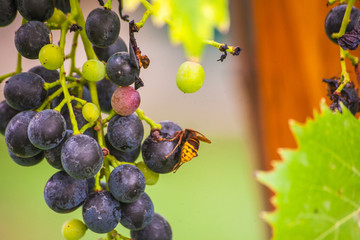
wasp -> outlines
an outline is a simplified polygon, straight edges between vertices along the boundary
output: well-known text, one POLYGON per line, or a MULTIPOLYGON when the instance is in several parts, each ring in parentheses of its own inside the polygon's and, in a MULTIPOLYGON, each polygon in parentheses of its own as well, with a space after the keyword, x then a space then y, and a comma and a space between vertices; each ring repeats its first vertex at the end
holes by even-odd
POLYGON ((170 139, 163 138, 159 138, 160 141, 173 141, 178 140, 177 144, 174 148, 169 154, 164 157, 167 158, 174 153, 174 152, 179 146, 181 149, 181 156, 180 161, 176 164, 172 170, 175 173, 184 163, 188 162, 193 159, 193 158, 198 156, 198 150, 200 145, 200 141, 208 143, 212 142, 202 134, 199 132, 188 128, 183 130, 175 132, 174 137, 170 139))

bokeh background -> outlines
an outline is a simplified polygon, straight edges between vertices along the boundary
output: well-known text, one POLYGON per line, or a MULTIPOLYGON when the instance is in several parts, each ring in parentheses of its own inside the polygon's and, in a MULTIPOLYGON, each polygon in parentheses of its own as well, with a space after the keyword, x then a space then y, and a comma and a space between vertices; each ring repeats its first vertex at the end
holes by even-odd
MULTIPOLYGON (((326 6, 326 0, 316 1, 292 1, 274 0, 270 2, 259 0, 229 0, 231 27, 226 37, 216 33, 216 41, 240 46, 243 50, 239 57, 230 56, 222 63, 216 61, 221 55, 215 48, 207 47, 202 63, 205 70, 206 78, 204 86, 196 94, 183 94, 177 89, 175 81, 176 70, 185 59, 182 48, 169 44, 166 27, 154 28, 150 20, 136 36, 143 53, 149 56, 151 63, 149 68, 140 72, 146 86, 140 89, 142 100, 141 107, 147 115, 156 121, 167 120, 175 121, 183 127, 196 129, 212 140, 212 144, 201 143, 199 157, 186 164, 175 174, 161 175, 158 184, 145 188, 155 204, 155 211, 161 214, 170 222, 175 240, 209 239, 229 239, 261 240, 270 238, 271 230, 260 218, 261 211, 273 209, 269 201, 271 193, 256 182, 254 175, 255 170, 271 169, 271 160, 279 159, 277 152, 278 147, 295 148, 296 144, 288 128, 288 119, 294 119, 301 122, 312 116, 313 109, 318 109, 320 99, 326 97, 326 87, 322 79, 340 75, 339 48, 329 41, 324 32, 324 20, 330 8, 326 6)), ((66 215, 57 214, 47 207, 43 198, 43 189, 46 182, 55 171, 45 161, 33 167, 27 168, 18 166, 8 157, 4 139, 0 135, 0 239, 8 240, 17 239, 62 239, 60 229, 64 221, 71 218, 81 218, 81 209, 66 215)), ((13 24, 0 30, 0 75, 15 70, 16 50, 13 41, 14 33, 21 23, 19 14, 13 24)), ((86 15, 99 4, 97 0, 80 1, 86 15)), ((37 60, 23 60, 23 71, 39 64, 37 60)), ((81 45, 78 49, 77 65, 81 66, 85 59, 81 45)), ((128 27, 123 22, 120 35, 127 41, 128 27)), ((141 6, 131 17, 139 21, 144 10, 141 6)), ((88 232, 83 239, 97 239, 104 236, 88 232)), ((351 78, 355 80, 354 72, 348 63, 351 78)), ((119 231, 129 236, 128 231, 118 226, 119 231)), ((59 34, 54 33, 55 41, 59 41, 59 34)), ((150 129, 144 123, 147 135, 150 129)), ((0 87, 2 97, 3 83, 0 87)))
MULTIPOLYGON (((202 143, 199 152, 199 157, 184 166, 175 174, 171 173, 160 176, 159 182, 154 186, 147 186, 146 191, 152 198, 156 211, 165 217, 171 225, 175 240, 204 239, 265 239, 265 225, 259 217, 261 209, 262 199, 259 187, 253 177, 254 170, 258 168, 256 151, 253 151, 253 140, 248 127, 248 102, 241 86, 245 78, 241 72, 244 56, 234 57, 230 56, 222 63, 216 61, 222 54, 217 50, 208 46, 202 62, 206 75, 206 81, 201 90, 194 94, 184 94, 177 89, 175 79, 177 69, 185 59, 182 48, 173 46, 169 42, 166 27, 156 29, 149 20, 136 37, 143 54, 148 55, 151 61, 150 68, 141 71, 141 76, 146 86, 139 90, 142 100, 141 107, 147 115, 156 121, 167 120, 175 121, 183 127, 196 129, 212 140, 212 144, 202 143)), ((48 208, 43 198, 43 189, 46 182, 56 171, 44 161, 33 167, 22 167, 15 164, 8 156, 3 136, 0 136, 0 238, 6 240, 20 239, 35 240, 62 239, 60 229, 65 220, 72 218, 81 218, 81 208, 70 214, 57 214, 48 208)), ((16 50, 13 42, 15 30, 22 24, 20 14, 10 26, 0 29, 1 38, 0 51, 0 73, 4 74, 14 70, 16 62, 16 50)), ((216 35, 216 41, 242 46, 244 37, 240 37, 239 31, 244 24, 243 20, 237 19, 239 12, 233 11, 232 28, 227 36, 216 35)), ((85 16, 98 5, 98 0, 81 1, 85 16)), ((78 48, 77 66, 81 66, 86 59, 81 44, 78 48)), ((23 72, 40 63, 36 60, 23 60, 23 72)), ((122 22, 120 35, 128 42, 128 25, 122 22)), ((139 21, 144 10, 141 6, 131 17, 139 21)), ((83 239, 97 239, 105 235, 92 234, 89 230, 83 239)), ((129 232, 119 225, 118 230, 129 237, 129 232)), ((59 34, 54 31, 54 42, 59 41, 59 34)), ((149 134, 149 128, 145 122, 145 135, 149 134)), ((243 11, 236 3, 231 3, 230 7, 237 7, 243 11)), ((114 1, 113 10, 117 10, 117 1, 114 1)), ((68 45, 71 45, 71 34, 69 34, 68 45)), ((2 100, 3 83, 0 96, 2 100)))

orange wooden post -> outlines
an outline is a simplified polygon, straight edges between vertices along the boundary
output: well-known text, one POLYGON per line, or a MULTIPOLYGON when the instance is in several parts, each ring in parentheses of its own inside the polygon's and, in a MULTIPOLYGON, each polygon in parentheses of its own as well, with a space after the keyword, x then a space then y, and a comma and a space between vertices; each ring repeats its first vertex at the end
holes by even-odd
MULTIPOLYGON (((304 1, 292 1, 274 0, 270 2, 259 0, 253 0, 253 13, 255 37, 255 64, 259 102, 258 106, 260 121, 259 132, 261 130, 263 155, 263 168, 269 169, 271 160, 279 159, 277 152, 278 147, 294 148, 296 144, 294 139, 290 132, 288 124, 289 119, 304 122, 307 117, 313 116, 313 108, 319 109, 320 98, 326 97, 326 86, 322 79, 340 75, 339 47, 328 40, 324 30, 324 20, 330 8, 326 8, 326 0, 308 1, 305 5, 304 1)), ((348 70, 354 72, 353 68, 348 63, 348 70)), ((355 80, 353 74, 351 80, 355 80)))

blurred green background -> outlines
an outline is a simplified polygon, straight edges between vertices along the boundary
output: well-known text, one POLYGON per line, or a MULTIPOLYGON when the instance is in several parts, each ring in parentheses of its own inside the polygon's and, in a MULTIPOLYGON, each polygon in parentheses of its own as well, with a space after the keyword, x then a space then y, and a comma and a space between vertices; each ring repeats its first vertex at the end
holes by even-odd
MULTIPOLYGON (((142 71, 140 77, 145 81, 145 87, 139 90, 142 100, 140 107, 144 110, 147 115, 156 121, 167 120, 175 121, 183 127, 196 129, 212 140, 211 144, 201 143, 198 157, 181 167, 175 174, 171 173, 160 176, 159 182, 155 185, 146 187, 146 191, 153 200, 155 210, 168 220, 172 228, 174 240, 189 240, 202 239, 206 240, 229 239, 260 240, 265 239, 265 224, 260 218, 260 212, 264 208, 259 186, 253 175, 258 157, 252 142, 254 137, 249 128, 247 112, 253 107, 245 99, 244 89, 240 88, 245 78, 238 72, 244 68, 245 58, 229 56, 224 63, 216 62, 222 53, 211 47, 207 47, 202 64, 205 70, 205 82, 201 90, 195 94, 184 94, 177 89, 175 80, 176 70, 185 59, 182 47, 174 47, 169 43, 166 28, 154 28, 150 20, 136 37, 143 54, 148 55, 151 61, 150 67, 142 71)), ((81 208, 70 214, 58 214, 48 208, 43 198, 43 189, 47 181, 56 171, 47 164, 46 160, 33 167, 20 167, 9 158, 3 136, 0 136, 0 240, 13 240, 17 239, 36 240, 63 239, 60 232, 62 224, 68 219, 75 218, 81 219, 81 208)), ((21 23, 19 15, 10 26, 0 29, 1 36, 7 36, 0 39, 0 51, 4 57, 0 57, 0 75, 14 70, 17 54, 13 41, 14 33, 21 23)), ((232 33, 243 24, 234 22, 227 37, 218 36, 218 41, 241 46, 240 39, 232 33)), ((99 4, 97 0, 82 2, 84 17, 99 4)), ((78 47, 77 66, 81 66, 86 59, 81 42, 78 47)), ((24 72, 40 63, 36 60, 26 60, 22 63, 24 72)), ((88 231, 84 239, 94 240, 104 236, 88 231)), ((128 27, 123 23, 120 35, 127 41, 128 27)), ((137 21, 141 19, 144 9, 140 8, 133 16, 137 21)), ((129 232, 119 225, 117 229, 128 237, 129 232)), ((71 46, 72 34, 68 34, 67 44, 71 46)), ((0 101, 3 97, 2 92, 4 84, 0 84, 0 101)), ((59 34, 53 31, 55 43, 59 38, 59 34)), ((145 122, 145 136, 150 132, 145 122)))

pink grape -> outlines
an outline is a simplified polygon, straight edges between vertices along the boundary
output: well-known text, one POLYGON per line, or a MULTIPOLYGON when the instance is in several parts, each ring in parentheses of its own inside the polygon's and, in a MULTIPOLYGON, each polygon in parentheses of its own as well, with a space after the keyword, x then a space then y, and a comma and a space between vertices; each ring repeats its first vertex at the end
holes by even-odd
POLYGON ((135 112, 138 107, 139 107, 141 99, 140 98, 140 94, 134 88, 130 86, 125 86, 127 87, 119 87, 113 94, 111 100, 111 104, 114 111, 118 114, 122 116, 126 116, 130 115, 135 112))

